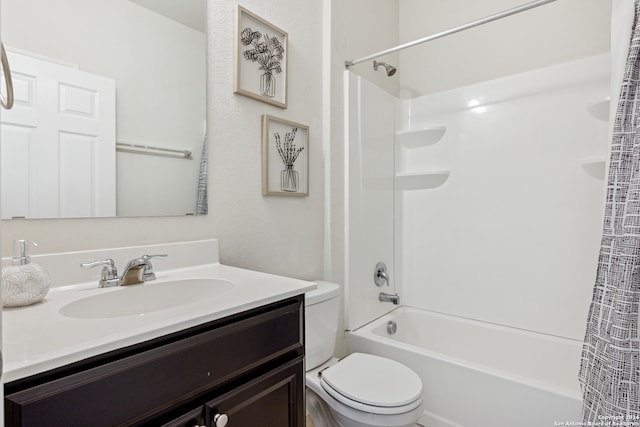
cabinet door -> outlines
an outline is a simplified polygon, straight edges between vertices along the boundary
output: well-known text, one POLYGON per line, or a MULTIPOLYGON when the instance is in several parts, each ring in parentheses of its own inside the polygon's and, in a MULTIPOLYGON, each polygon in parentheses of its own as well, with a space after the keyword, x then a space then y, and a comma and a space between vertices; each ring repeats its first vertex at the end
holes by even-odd
POLYGON ((202 407, 200 407, 182 415, 176 418, 169 422, 162 425, 161 427, 197 427, 204 426, 204 411, 202 407))
POLYGON ((207 421, 207 426, 216 427, 216 416, 224 416, 228 418, 227 427, 263 426, 276 427, 304 427, 304 370, 303 359, 300 357, 259 377, 211 401, 205 405, 205 417, 207 421))

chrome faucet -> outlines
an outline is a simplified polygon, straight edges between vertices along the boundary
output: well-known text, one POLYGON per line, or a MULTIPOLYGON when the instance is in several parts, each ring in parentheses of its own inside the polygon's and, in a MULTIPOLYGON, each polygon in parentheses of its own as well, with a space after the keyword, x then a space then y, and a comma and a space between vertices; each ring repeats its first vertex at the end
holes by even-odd
POLYGON ((119 281, 119 285, 123 286, 142 283, 144 282, 144 271, 147 265, 148 261, 142 257, 130 260, 124 268, 124 271, 119 281))
POLYGON ((379 294, 379 301, 384 302, 391 302, 395 305, 399 305, 399 295, 397 294, 392 294, 381 292, 379 294))
POLYGON ((120 279, 119 285, 124 286, 126 285, 137 284, 156 279, 150 259, 157 257, 167 257, 167 254, 153 255, 146 255, 141 256, 143 257, 133 259, 128 262, 120 279))
POLYGON ((99 287, 123 286, 141 283, 156 279, 150 259, 156 257, 167 257, 167 254, 155 255, 145 255, 141 257, 130 260, 125 267, 122 276, 118 277, 117 270, 114 261, 110 258, 105 260, 81 264, 81 268, 90 268, 98 266, 103 266, 101 277, 99 281, 99 287))

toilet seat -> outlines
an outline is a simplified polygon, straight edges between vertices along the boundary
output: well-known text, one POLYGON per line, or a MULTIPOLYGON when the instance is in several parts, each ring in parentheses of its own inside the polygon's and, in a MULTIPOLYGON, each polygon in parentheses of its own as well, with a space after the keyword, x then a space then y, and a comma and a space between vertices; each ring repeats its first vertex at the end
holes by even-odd
POLYGON ((420 406, 422 402, 422 383, 419 376, 409 368, 395 361, 374 355, 359 353, 353 353, 323 371, 320 380, 321 386, 330 396, 349 407, 369 413, 389 415, 406 413, 420 406))

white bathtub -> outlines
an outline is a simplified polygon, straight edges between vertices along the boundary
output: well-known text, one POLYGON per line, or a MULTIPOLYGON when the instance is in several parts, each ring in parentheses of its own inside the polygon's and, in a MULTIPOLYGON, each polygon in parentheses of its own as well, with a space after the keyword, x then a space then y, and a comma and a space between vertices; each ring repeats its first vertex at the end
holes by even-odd
POLYGON ((581 421, 581 399, 577 376, 582 342, 406 307, 400 307, 389 314, 347 334, 347 348, 352 352, 357 351, 381 355, 401 362, 415 370, 422 377, 426 412, 419 422, 428 427, 460 426, 471 427, 536 427, 568 425, 568 421, 581 421), (386 331, 389 320, 397 323, 397 332, 392 335, 386 331))

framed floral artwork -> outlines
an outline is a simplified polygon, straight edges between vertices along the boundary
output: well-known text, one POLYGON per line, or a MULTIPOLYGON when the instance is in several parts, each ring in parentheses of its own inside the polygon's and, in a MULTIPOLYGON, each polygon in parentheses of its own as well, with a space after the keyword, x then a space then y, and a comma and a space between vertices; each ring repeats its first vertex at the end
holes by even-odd
POLYGON ((242 7, 238 5, 236 9, 234 63, 235 67, 234 80, 234 93, 242 95, 274 105, 281 108, 287 108, 287 72, 288 34, 284 31, 242 7))
POLYGON ((308 196, 309 178, 309 127, 301 124, 263 114, 262 119, 262 171, 263 195, 298 196, 308 196))

